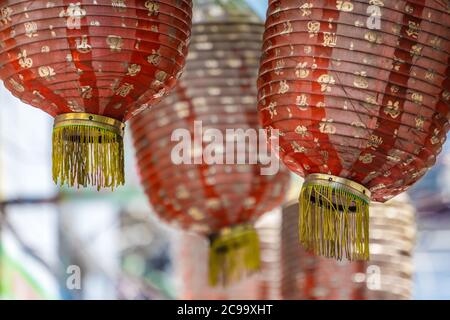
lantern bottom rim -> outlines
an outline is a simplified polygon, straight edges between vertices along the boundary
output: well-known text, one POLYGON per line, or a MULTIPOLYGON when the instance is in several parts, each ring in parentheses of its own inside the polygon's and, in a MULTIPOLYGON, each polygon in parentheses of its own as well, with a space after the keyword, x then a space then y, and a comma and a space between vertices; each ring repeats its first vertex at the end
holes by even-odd
POLYGON ((75 125, 82 126, 96 127, 110 131, 116 133, 122 137, 124 136, 125 124, 122 122, 113 118, 105 116, 88 113, 67 113, 56 116, 54 122, 54 129, 66 126, 71 126, 75 125))

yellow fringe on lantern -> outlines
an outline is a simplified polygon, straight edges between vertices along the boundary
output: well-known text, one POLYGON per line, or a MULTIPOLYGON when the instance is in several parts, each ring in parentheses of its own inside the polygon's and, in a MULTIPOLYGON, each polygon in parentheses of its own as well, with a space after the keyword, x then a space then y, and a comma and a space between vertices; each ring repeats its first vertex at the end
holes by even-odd
POLYGON ((225 286, 237 280, 246 275, 257 271, 260 267, 260 255, 259 240, 257 232, 251 227, 247 226, 240 226, 230 229, 225 229, 218 235, 212 238, 210 245, 209 260, 209 281, 210 285, 215 286, 220 282, 225 286))
MULTIPOLYGON (((89 120, 85 120, 80 121, 79 117, 74 121, 55 121, 55 126, 53 132, 52 168, 53 174, 53 180, 57 184, 80 187, 96 186, 98 191, 102 188, 109 188, 113 189, 118 186, 124 184, 124 161, 123 138, 119 130, 111 130, 107 124, 103 125, 93 120, 93 116, 89 116, 89 120)), ((95 120, 102 118, 111 119, 105 117, 95 116, 95 120)))
POLYGON ((308 176, 299 195, 300 209, 299 229, 300 241, 307 250, 312 250, 315 254, 330 258, 354 260, 369 260, 369 216, 370 192, 362 186, 346 179, 328 175, 315 174, 308 176))

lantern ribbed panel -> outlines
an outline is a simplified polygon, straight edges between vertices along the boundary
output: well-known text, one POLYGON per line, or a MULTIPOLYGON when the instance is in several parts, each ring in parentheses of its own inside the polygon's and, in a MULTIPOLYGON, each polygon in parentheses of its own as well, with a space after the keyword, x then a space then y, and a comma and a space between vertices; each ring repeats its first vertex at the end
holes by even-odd
POLYGON ((45 1, 4 1, 0 2, 0 77, 8 90, 19 99, 56 117, 53 134, 53 177, 56 183, 79 187, 96 186, 98 190, 103 187, 114 188, 124 183, 123 122, 161 100, 175 84, 184 66, 191 29, 192 0, 170 0, 152 1, 118 0, 76 1, 65 0, 45 1))
POLYGON ((300 241, 308 249, 319 255, 338 259, 365 260, 369 259, 369 200, 384 202, 406 190, 424 175, 435 162, 445 140, 449 127, 449 52, 450 46, 448 30, 450 23, 448 7, 443 2, 428 0, 406 1, 340 1, 322 0, 305 3, 295 0, 270 0, 269 4, 258 83, 260 116, 264 127, 280 130, 280 145, 281 157, 290 170, 306 178, 300 197, 300 241))
MULTIPOLYGON (((156 211, 165 220, 170 221, 188 229, 206 234, 218 232, 222 228, 252 221, 263 213, 272 209, 282 201, 288 176, 285 172, 272 176, 260 175, 261 165, 228 165, 186 164, 176 165, 172 163, 171 152, 178 142, 171 141, 171 135, 174 129, 187 129, 194 138, 194 121, 202 121, 203 129, 216 128, 224 134, 226 129, 258 129, 258 120, 255 105, 256 90, 255 85, 259 53, 258 49, 263 28, 260 24, 238 23, 219 23, 195 24, 186 69, 174 93, 162 103, 132 120, 132 128, 136 149, 138 164, 145 190, 156 211)), ((249 151, 241 144, 237 154, 249 151)))
POLYGON ((188 0, 135 1, 131 0, 97 0, 94 5, 91 1, 0 1, 0 76, 9 90, 24 102, 39 108, 54 116, 65 113, 76 112, 83 112, 111 117, 121 121, 127 120, 144 104, 153 105, 173 86, 184 64, 190 32, 192 3, 188 0))
POLYGON ((341 2, 322 0, 301 5, 297 0, 271 0, 269 5, 258 86, 260 111, 264 126, 279 129, 283 134, 280 144, 284 161, 294 171, 304 176, 313 173, 331 174, 355 181, 372 190, 372 199, 383 202, 403 191, 420 178, 435 161, 449 128, 449 109, 448 54, 450 46, 448 38, 448 10, 440 1, 382 1, 380 29, 370 29, 366 26, 368 1, 345 1, 341 2))
POLYGON ((409 198, 401 196, 383 204, 375 204, 371 205, 370 232, 370 245, 371 253, 370 262, 339 262, 315 256, 303 250, 298 247, 298 231, 296 227, 298 208, 297 204, 287 205, 283 211, 283 218, 281 234, 282 240, 281 262, 282 272, 281 295, 285 299, 412 299, 413 279, 413 253, 416 236, 415 211, 409 202, 409 198))

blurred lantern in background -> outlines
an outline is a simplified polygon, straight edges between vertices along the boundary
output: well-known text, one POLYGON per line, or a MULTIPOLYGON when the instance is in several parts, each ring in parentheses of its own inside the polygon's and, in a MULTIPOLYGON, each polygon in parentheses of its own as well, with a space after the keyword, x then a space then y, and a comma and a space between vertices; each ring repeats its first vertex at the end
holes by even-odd
POLYGON ((443 153, 439 158, 436 164, 422 180, 409 190, 409 194, 415 207, 419 215, 429 216, 431 215, 448 212, 450 208, 450 189, 448 186, 448 181, 450 181, 450 144, 445 144, 443 153))
POLYGON ((185 72, 173 94, 162 103, 134 119, 131 126, 135 142, 138 164, 145 190, 155 210, 162 219, 183 228, 210 237, 209 280, 214 285, 220 282, 227 285, 247 271, 252 272, 260 267, 258 236, 251 225, 256 218, 280 204, 283 199, 288 174, 282 171, 275 175, 263 175, 261 163, 250 164, 252 158, 258 157, 258 145, 266 147, 265 132, 258 134, 258 119, 256 107, 256 81, 263 26, 255 14, 241 1, 194 1, 197 19, 193 26, 193 36, 185 72), (183 152, 182 161, 175 160, 172 156, 178 157, 183 152), (209 150, 214 155, 212 160, 206 155, 209 150), (250 134, 242 139, 238 132, 250 134))
POLYGON ((408 197, 403 195, 383 204, 375 203, 371 205, 370 228, 370 262, 361 262, 337 261, 315 256, 298 247, 297 243, 299 234, 296 225, 299 204, 295 203, 286 206, 283 211, 283 219, 281 231, 282 243, 281 247, 282 283, 282 298, 287 299, 407 299, 412 298, 413 276, 413 259, 412 254, 414 249, 416 233, 415 214, 414 208, 410 205, 408 197))
POLYGON ((258 233, 260 239, 261 263, 260 273, 247 278, 242 281, 230 285, 226 287, 211 287, 206 279, 203 275, 207 273, 208 265, 208 244, 206 240, 198 235, 190 234, 186 232, 180 233, 176 242, 173 258, 174 259, 175 273, 180 281, 180 285, 178 289, 178 299, 199 300, 250 300, 254 299, 263 300, 277 300, 281 299, 280 290, 281 286, 281 269, 280 258, 281 248, 280 235, 281 217, 280 210, 274 210, 262 216, 254 225, 258 233))
POLYGON ((298 242, 299 231, 297 226, 298 204, 293 202, 284 207, 283 212, 275 211, 265 214, 255 225, 261 240, 261 273, 227 288, 210 288, 206 280, 197 273, 207 269, 207 243, 195 235, 184 234, 179 237, 175 257, 176 273, 182 282, 178 297, 182 299, 281 299, 285 300, 336 299, 344 300, 359 299, 408 299, 412 298, 413 280, 413 254, 416 236, 415 211, 411 205, 408 197, 403 195, 383 204, 371 204, 370 231, 371 262, 361 262, 337 261, 315 256, 299 247, 298 242))
POLYGON ((112 1, 98 0, 94 2, 82 0, 75 2, 67 0, 43 1, 9 1, 1 0, 0 6, 0 76, 8 90, 24 102, 39 108, 55 117, 53 137, 53 177, 56 182, 77 187, 90 185, 113 188, 124 183, 123 154, 123 144, 124 122, 144 109, 160 100, 174 85, 184 65, 190 33, 192 0, 128 1, 112 1))
POLYGON ((447 5, 439 1, 344 1, 340 2, 324 0, 301 4, 295 0, 270 0, 258 83, 260 115, 265 128, 279 129, 281 156, 288 167, 306 179, 300 195, 300 242, 317 254, 329 257, 365 260, 369 258, 369 200, 384 202, 407 189, 424 175, 435 162, 445 140, 449 127, 449 53, 448 29, 450 22, 447 5), (367 12, 374 12, 368 20, 367 12))
POLYGON ((259 275, 253 275, 241 281, 231 284, 226 287, 211 287, 207 279, 204 275, 208 273, 208 246, 208 242, 206 239, 194 234, 185 233, 179 234, 179 239, 177 242, 177 249, 174 258, 176 269, 176 273, 180 281, 180 285, 177 298, 191 300, 250 300, 258 297, 259 289, 259 275))

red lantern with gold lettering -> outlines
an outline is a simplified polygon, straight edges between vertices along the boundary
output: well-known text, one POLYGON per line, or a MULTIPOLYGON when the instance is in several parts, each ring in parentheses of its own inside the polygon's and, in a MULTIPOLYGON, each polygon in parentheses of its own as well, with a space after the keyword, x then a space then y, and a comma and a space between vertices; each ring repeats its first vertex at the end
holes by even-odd
POLYGON ((263 25, 254 13, 240 1, 223 2, 217 1, 199 1, 194 12, 199 19, 193 26, 193 34, 186 69, 173 94, 160 104, 136 117, 131 122, 139 169, 145 190, 158 216, 167 222, 208 237, 210 241, 209 279, 211 284, 229 283, 249 271, 255 271, 259 266, 259 247, 257 235, 251 223, 262 214, 281 204, 289 176, 286 171, 264 175, 261 162, 251 162, 261 145, 266 147, 265 130, 260 129, 258 121, 256 80, 259 60, 263 25), (178 158, 182 154, 183 162, 178 158), (246 136, 239 135, 238 130, 246 136))
POLYGON ((124 183, 123 154, 123 144, 124 122, 150 105, 157 103, 174 85, 184 65, 190 33, 192 0, 171 0, 149 1, 123 0, 71 1, 67 0, 39 1, 0 0, 0 76, 7 88, 16 96, 26 103, 39 108, 55 117, 53 136, 53 177, 55 181, 72 186, 114 187, 124 183))
POLYGON ((317 254, 336 258, 369 259, 369 200, 383 202, 406 190, 428 171, 440 152, 449 128, 449 49, 448 28, 450 23, 449 8, 443 2, 430 0, 340 1, 323 0, 307 2, 292 0, 270 0, 258 84, 260 114, 264 127, 279 129, 281 155, 286 165, 293 171, 306 178, 300 197, 300 241, 317 254))

